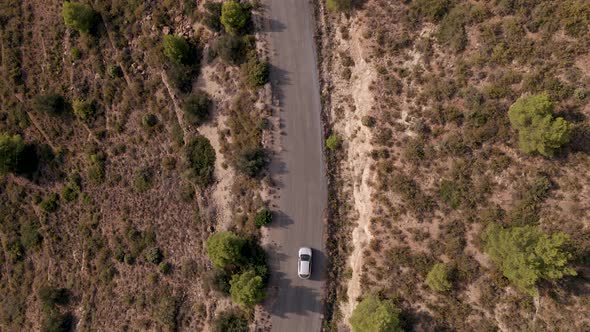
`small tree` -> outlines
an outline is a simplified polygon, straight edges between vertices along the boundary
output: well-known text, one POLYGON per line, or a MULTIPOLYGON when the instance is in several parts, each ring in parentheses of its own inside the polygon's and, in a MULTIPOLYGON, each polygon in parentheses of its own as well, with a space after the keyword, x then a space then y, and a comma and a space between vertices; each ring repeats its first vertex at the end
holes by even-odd
POLYGON ((51 94, 41 95, 35 97, 33 106, 36 111, 41 113, 45 113, 54 116, 61 115, 64 111, 66 107, 66 102, 64 98, 58 94, 50 93, 51 94))
POLYGON ((177 64, 182 64, 187 65, 192 63, 191 49, 190 45, 185 38, 179 36, 169 35, 164 35, 163 41, 164 55, 171 61, 177 64))
POLYGON ((0 176, 4 175, 8 173, 14 173, 18 171, 20 161, 23 156, 25 149, 25 145, 21 137, 18 135, 11 136, 11 135, 4 133, 0 133, 0 176))
POLYGON ((212 103, 210 98, 206 92, 201 91, 197 91, 186 98, 183 106, 183 110, 186 118, 188 122, 198 126, 206 122, 209 118, 210 114, 210 110, 212 103))
POLYGON ((221 16, 220 20, 224 27, 227 32, 233 35, 235 35, 241 31, 244 28, 248 22, 250 18, 250 11, 241 4, 233 0, 229 0, 224 2, 222 6, 221 12, 221 16))
POLYGON ((230 296, 233 301, 245 309, 250 308, 264 299, 265 295, 264 284, 262 277, 257 275, 255 271, 250 270, 241 274, 237 274, 233 276, 230 282, 230 296))
POLYGON ((400 321, 398 316, 400 311, 394 305, 392 301, 388 300, 381 300, 372 295, 362 300, 353 311, 350 319, 350 323, 354 332, 389 332, 402 331, 400 325, 400 321))
POLYGON ((245 241, 233 233, 228 231, 222 231, 214 234, 207 239, 206 246, 208 255, 214 265, 219 268, 224 268, 229 265, 238 265, 243 259, 241 251, 245 241))
POLYGON ((265 208, 264 208, 256 215, 255 219, 255 223, 256 227, 261 228, 259 227, 265 226, 271 223, 272 221, 272 213, 269 209, 265 208))
POLYGON ((483 236, 485 244, 485 251, 499 267, 503 274, 521 290, 533 296, 538 294, 536 284, 539 279, 559 279, 566 275, 576 275, 575 270, 567 265, 572 256, 564 247, 569 237, 561 232, 550 235, 545 234, 536 226, 530 226, 514 227, 506 229, 494 224, 486 228, 483 236))
POLYGON ((570 140, 571 124, 560 117, 554 118, 553 113, 554 105, 549 99, 548 94, 540 94, 520 97, 510 108, 508 114, 512 127, 518 131, 519 135, 519 147, 526 153, 530 153, 537 152, 544 156, 551 157, 557 149, 570 140))
POLYGON ((431 270, 428 274, 426 280, 427 285, 433 290, 440 292, 445 292, 450 290, 452 286, 451 282, 449 282, 448 277, 448 267, 444 264, 438 263, 433 266, 431 270))
POLYGON ((79 32, 82 33, 88 34, 94 27, 97 21, 97 15, 95 11, 88 5, 76 2, 65 2, 62 10, 62 14, 66 27, 70 28, 79 32))
POLYGON ((187 162, 188 162, 189 176, 192 179, 198 184, 202 186, 207 186, 213 182, 214 167, 216 158, 215 151, 206 137, 199 135, 191 140, 185 147, 185 154, 187 162))

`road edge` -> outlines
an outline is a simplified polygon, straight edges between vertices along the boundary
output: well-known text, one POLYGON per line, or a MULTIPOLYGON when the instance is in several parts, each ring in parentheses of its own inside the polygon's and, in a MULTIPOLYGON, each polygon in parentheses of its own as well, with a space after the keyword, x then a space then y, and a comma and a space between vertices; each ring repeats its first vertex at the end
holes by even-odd
MULTIPOLYGON (((338 308, 338 300, 342 291, 341 286, 342 277, 346 269, 346 261, 348 257, 346 245, 342 245, 342 240, 348 243, 346 235, 351 232, 346 229, 350 228, 341 212, 345 199, 341 196, 342 192, 337 180, 340 175, 340 167, 343 156, 337 151, 331 151, 325 148, 325 144, 322 144, 323 151, 327 196, 327 205, 324 214, 324 247, 326 251, 326 265, 325 272, 326 276, 322 298, 324 313, 322 317, 322 331, 337 331, 337 325, 340 315, 338 308)), ((319 81, 321 110, 320 119, 322 128, 323 142, 333 133, 331 111, 332 107, 331 92, 333 87, 329 79, 329 74, 332 64, 330 54, 332 47, 331 39, 326 37, 331 35, 330 27, 324 1, 320 0, 312 0, 313 12, 315 23, 315 32, 314 37, 319 81)))

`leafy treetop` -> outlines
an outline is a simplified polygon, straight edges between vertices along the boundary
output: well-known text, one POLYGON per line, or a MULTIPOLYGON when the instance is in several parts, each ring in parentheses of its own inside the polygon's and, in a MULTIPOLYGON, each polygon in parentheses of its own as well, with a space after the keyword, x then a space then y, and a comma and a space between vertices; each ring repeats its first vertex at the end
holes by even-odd
POLYGON ((250 11, 241 4, 235 1, 231 0, 223 3, 221 13, 221 17, 220 19, 226 31, 231 34, 234 35, 240 32, 246 25, 250 17, 250 11))
POLYGON ((23 156, 25 149, 25 144, 20 136, 18 135, 11 136, 11 135, 4 133, 0 133, 0 176, 4 175, 8 173, 13 173, 18 172, 19 162, 23 156))
POLYGON ((256 274, 255 270, 250 270, 240 274, 234 275, 230 281, 230 295, 232 300, 243 308, 250 308, 264 299, 265 295, 264 284, 262 277, 256 274))
POLYGON ((214 168, 216 156, 215 155, 215 151, 206 137, 199 135, 191 140, 185 147, 185 155, 188 163, 189 173, 189 177, 195 180, 198 185, 203 186, 207 186, 213 182, 214 168))
POLYGON ((554 105, 549 99, 547 94, 532 95, 520 97, 510 108, 508 113, 510 122, 513 128, 519 131, 519 147, 526 153, 530 153, 537 152, 544 156, 551 157, 557 149, 570 140, 571 124, 560 117, 554 118, 553 113, 554 105))
POLYGON ((238 265, 242 260, 242 256, 241 251, 245 241, 232 232, 228 231, 225 231, 214 234, 207 239, 206 246, 208 255, 214 265, 219 268, 224 268, 230 265, 238 265))
POLYGON ((485 250, 507 278, 523 291, 534 296, 538 294, 536 284, 539 279, 559 279, 566 275, 576 275, 575 270, 567 265, 572 256, 564 247, 569 237, 561 232, 550 235, 545 234, 536 226, 530 226, 514 227, 505 229, 496 224, 492 224, 484 231, 485 250))
POLYGON ((441 263, 436 263, 433 267, 427 276, 426 281, 427 285, 432 289, 439 292, 445 292, 450 290, 452 286, 451 282, 448 279, 448 269, 446 265, 441 263))
POLYGON ((350 321, 353 331, 354 332, 392 332, 401 331, 399 316, 399 311, 390 300, 381 300, 375 296, 371 295, 362 300, 356 307, 351 316, 350 321))
POLYGON ((185 38, 179 36, 169 35, 164 35, 163 41, 164 55, 171 61, 177 64, 182 64, 187 65, 191 64, 192 60, 191 47, 185 38))
POLYGON ((97 15, 95 11, 88 5, 82 3, 74 2, 65 2, 62 10, 62 14, 64 21, 65 25, 69 28, 73 29, 81 33, 88 34, 92 29, 95 25, 97 20, 97 15))

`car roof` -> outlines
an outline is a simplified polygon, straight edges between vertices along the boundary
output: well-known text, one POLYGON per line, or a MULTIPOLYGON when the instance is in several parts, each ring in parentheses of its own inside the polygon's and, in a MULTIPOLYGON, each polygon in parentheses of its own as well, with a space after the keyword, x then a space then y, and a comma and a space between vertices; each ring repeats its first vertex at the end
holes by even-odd
POLYGON ((311 248, 307 247, 301 247, 298 252, 299 256, 303 255, 304 254, 310 255, 311 256, 312 255, 312 251, 311 248))
POLYGON ((309 275, 310 273, 310 262, 308 261, 300 261, 299 266, 299 274, 302 275, 309 275))

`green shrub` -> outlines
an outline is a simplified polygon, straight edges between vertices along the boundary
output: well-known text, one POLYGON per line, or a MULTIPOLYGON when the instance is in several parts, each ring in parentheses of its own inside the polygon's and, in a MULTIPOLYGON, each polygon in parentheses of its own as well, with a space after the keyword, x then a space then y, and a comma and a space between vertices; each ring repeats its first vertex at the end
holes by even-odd
POLYGON ((20 167, 19 166, 25 152, 25 145, 21 137, 17 135, 12 136, 5 133, 0 133, 0 176, 9 173, 17 173, 20 167))
POLYGON ((70 313, 62 314, 57 310, 51 310, 46 312, 41 324, 41 332, 70 332, 74 324, 74 317, 70 313))
POLYGON ((163 255, 159 247, 153 247, 148 250, 145 255, 146 261, 153 264, 157 264, 161 263, 163 259, 163 255))
POLYGON ((154 173, 151 169, 147 168, 141 168, 136 174, 133 181, 133 186, 136 192, 141 193, 145 192, 152 188, 153 184, 154 173))
POLYGON ((104 182, 106 175, 106 155, 100 151, 95 152, 97 153, 92 153, 88 155, 88 159, 90 164, 88 171, 88 176, 91 181, 96 184, 99 184, 104 182))
POLYGON ((215 41, 214 45, 214 49, 223 61, 229 64, 234 65, 238 65, 243 63, 248 53, 252 48, 251 44, 247 37, 242 37, 230 35, 222 35, 215 41))
POLYGON ((517 191, 514 196, 514 205, 508 216, 509 222, 514 225, 524 225, 537 223, 539 220, 539 209, 546 198, 552 186, 551 180, 547 177, 542 175, 537 177, 530 183, 519 183, 517 186, 517 191))
POLYGON ((71 202, 75 200, 78 197, 79 189, 70 184, 69 184, 63 188, 61 194, 61 195, 66 202, 71 202))
POLYGON ((229 282, 231 276, 224 270, 216 268, 208 272, 205 276, 204 285, 205 289, 212 289, 225 295, 229 296, 230 287, 229 282))
POLYGON ((537 152, 544 156, 551 157, 557 149, 570 140, 571 124, 560 117, 554 119, 553 112, 554 106, 546 94, 540 94, 520 97, 510 108, 508 114, 512 127, 518 131, 519 137, 519 147, 526 153, 530 153, 537 152))
POLYGON ((207 93, 199 90, 186 98, 183 105, 183 109, 185 116, 186 120, 191 124, 199 126, 204 123, 209 119, 210 115, 210 111, 212 104, 210 97, 207 93))
POLYGON ((237 169, 247 176, 251 177, 255 177, 259 175, 267 165, 267 159, 265 151, 261 148, 257 148, 253 149, 246 149, 243 151, 241 151, 237 159, 237 169))
POLYGON ((326 6, 328 10, 335 12, 339 12, 350 11, 352 8, 352 0, 327 0, 326 2, 326 6))
POLYGON ((195 190, 192 184, 186 183, 186 184, 182 185, 180 189, 179 188, 178 196, 177 196, 180 201, 187 203, 192 202, 195 196, 195 190))
POLYGON ((112 64, 107 67, 107 74, 112 78, 120 78, 124 76, 121 67, 117 65, 112 64))
POLYGON ((215 159, 216 159, 215 152, 208 139, 199 135, 188 142, 185 147, 185 155, 188 165, 189 178, 193 179, 199 186, 207 186, 213 182, 215 159))
POLYGON ((376 119, 372 116, 370 116, 366 115, 368 116, 363 116, 361 120, 362 125, 363 125, 370 128, 374 127, 376 124, 376 119))
POLYGON ((177 325, 179 305, 179 300, 175 297, 170 294, 166 293, 158 297, 157 302, 158 300, 155 310, 153 314, 154 318, 159 322, 165 327, 165 331, 177 331, 177 325))
POLYGON ((468 41, 465 25, 466 18, 465 15, 465 10, 464 6, 457 6, 447 15, 443 18, 436 34, 437 39, 439 43, 444 46, 449 46, 452 51, 457 52, 463 51, 467 45, 468 41))
POLYGON ((228 231, 224 231, 216 233, 209 237, 206 243, 206 247, 208 255, 214 266, 220 268, 224 268, 229 265, 237 265, 243 261, 242 253, 241 252, 245 241, 233 233, 228 231))
POLYGON ((158 268, 161 273, 166 275, 170 273, 172 269, 172 265, 170 263, 166 262, 161 262, 160 264, 159 262, 158 268))
POLYGON ((75 114, 82 120, 87 122, 89 121, 95 116, 96 110, 94 103, 90 101, 88 101, 84 99, 76 99, 73 104, 73 108, 74 114, 75 114))
POLYGON ((351 76, 352 76, 352 72, 350 68, 347 67, 343 69, 341 73, 341 78, 347 81, 350 80, 351 76))
POLYGON ((255 55, 251 55, 248 61, 242 65, 242 71, 244 76, 247 83, 250 87, 254 88, 265 85, 268 81, 269 77, 269 64, 265 61, 260 61, 255 55))
POLYGON ((194 69, 190 66, 181 64, 171 63, 169 67, 166 71, 167 75, 170 80, 171 85, 175 88, 184 93, 189 93, 192 89, 192 85, 194 69))
POLYGON ((234 275, 230 281, 230 295, 232 300, 241 307, 247 309, 251 308, 255 305, 263 300, 266 295, 265 292, 265 286, 262 277, 256 274, 255 270, 250 270, 243 273, 234 275))
POLYGON ((44 211, 49 212, 54 212, 58 209, 59 205, 59 197, 57 193, 53 193, 44 199, 40 204, 40 206, 44 211))
POLYGON ((28 251, 39 248, 43 240, 43 236, 39 233, 39 223, 35 220, 30 220, 21 223, 20 228, 20 241, 25 249, 28 251))
POLYGON ((441 20, 447 14, 454 4, 454 0, 415 0, 417 1, 412 1, 411 8, 414 11, 419 15, 425 17, 429 20, 433 22, 437 22, 441 20))
POLYGON ((340 148, 342 141, 340 137, 336 134, 331 134, 326 140, 326 147, 327 149, 332 151, 340 148))
POLYGON ((76 47, 72 47, 70 51, 70 54, 73 60, 79 60, 82 56, 82 54, 79 48, 76 47))
POLYGON ((490 224, 484 232, 483 239, 485 244, 484 250, 498 266, 502 273, 521 290, 533 296, 539 295, 536 286, 539 279, 560 279, 567 275, 576 275, 576 271, 568 265, 568 261, 573 257, 565 246, 569 238, 566 234, 559 232, 548 236, 536 226, 526 226, 507 228, 503 228, 495 224, 490 224))
POLYGON ((255 226, 259 228, 263 226, 266 226, 271 223, 273 218, 272 213, 269 209, 265 208, 264 208, 259 212, 258 212, 255 218, 255 226))
POLYGON ((465 192, 463 187, 456 184, 455 181, 447 180, 443 180, 440 185, 439 190, 439 194, 442 200, 448 204, 454 209, 459 208, 464 198, 465 192))
POLYGON ((146 113, 142 118, 142 126, 146 127, 147 128, 152 128, 158 124, 158 118, 155 114, 151 113, 146 113))
POLYGON ((223 25, 227 33, 234 35, 238 34, 241 30, 245 28, 248 23, 250 19, 250 13, 249 8, 247 8, 243 5, 233 0, 229 0, 222 3, 221 14, 220 21, 223 25))
POLYGON ((45 307, 51 308, 57 305, 68 305, 70 297, 70 293, 67 289, 63 288, 56 288, 44 286, 38 290, 38 294, 39 298, 45 307))
POLYGON ((13 263, 13 264, 23 260, 25 256, 25 252, 23 247, 22 244, 17 241, 13 241, 9 243, 8 243, 6 252, 8 257, 9 262, 13 263))
POLYGON ((451 282, 449 281, 448 272, 448 267, 444 264, 438 263, 433 266, 431 270, 428 274, 426 280, 427 285, 433 290, 439 292, 445 292, 450 290, 452 286, 451 282))
POLYGON ((401 331, 399 315, 400 310, 395 307, 392 301, 388 300, 381 300, 374 296, 371 295, 364 298, 355 308, 350 318, 350 322, 353 332, 392 332, 401 331))
POLYGON ((169 35, 165 35, 163 39, 163 45, 164 55, 172 62, 178 64, 189 65, 194 63, 193 54, 190 44, 188 43, 186 39, 180 36, 169 35))
POLYGON ((50 115, 55 116, 61 115, 64 111, 66 107, 66 102, 64 98, 58 94, 50 93, 51 94, 41 95, 35 97, 33 106, 36 111, 40 113, 45 113, 50 115))
POLYGON ((222 30, 222 25, 220 19, 222 12, 222 3, 217 2, 207 1, 204 5, 206 12, 203 14, 201 22, 212 31, 219 32, 222 30))
POLYGON ((236 311, 225 311, 218 314, 213 323, 213 332, 249 332, 248 322, 247 318, 243 314, 236 311))
POLYGON ((97 15, 95 11, 88 5, 76 2, 64 2, 62 14, 66 27, 70 28, 79 32, 87 34, 92 30, 97 22, 97 15))

